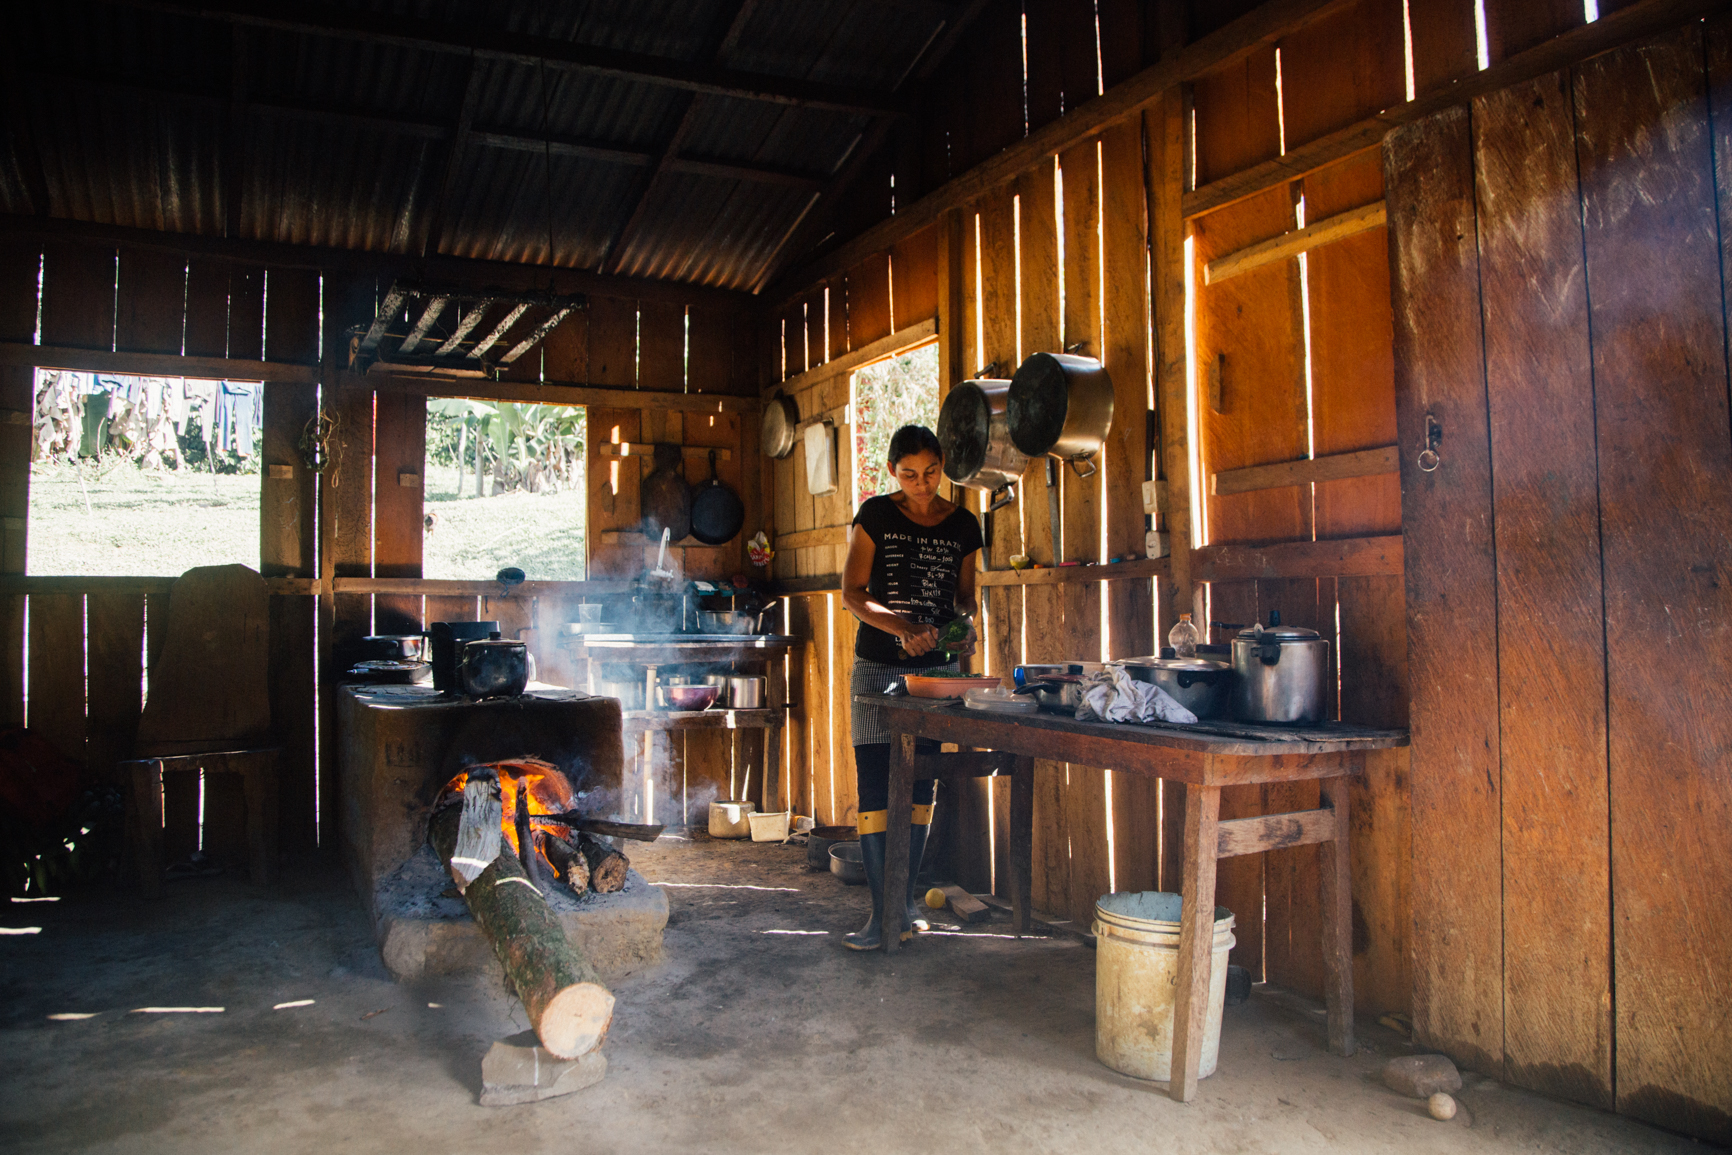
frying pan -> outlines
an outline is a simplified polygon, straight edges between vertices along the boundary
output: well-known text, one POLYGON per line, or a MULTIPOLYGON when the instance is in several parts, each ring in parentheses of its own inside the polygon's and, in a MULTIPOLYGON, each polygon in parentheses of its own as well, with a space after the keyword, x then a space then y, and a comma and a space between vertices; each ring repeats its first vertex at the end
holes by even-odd
POLYGON ((709 482, 695 489, 691 504, 691 532, 698 541, 707 545, 717 545, 727 542, 739 533, 743 523, 744 510, 740 498, 718 478, 716 468, 716 453, 712 449, 709 454, 711 477, 709 482))
POLYGON ((653 541, 660 542, 664 528, 669 529, 671 540, 677 541, 686 537, 691 531, 692 508, 691 491, 681 473, 681 448, 675 445, 657 444, 654 449, 654 468, 643 480, 641 487, 642 530, 653 541))
POLYGON ((778 390, 766 405, 761 427, 761 447, 765 455, 775 459, 784 459, 792 453, 796 441, 795 430, 799 420, 798 409, 795 402, 778 390))

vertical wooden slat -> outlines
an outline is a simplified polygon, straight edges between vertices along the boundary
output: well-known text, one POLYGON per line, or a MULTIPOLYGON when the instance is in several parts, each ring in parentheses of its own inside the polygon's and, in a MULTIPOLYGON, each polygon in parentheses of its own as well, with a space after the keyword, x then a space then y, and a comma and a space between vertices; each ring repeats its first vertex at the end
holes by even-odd
POLYGON ((1254 51, 1241 60, 1198 79, 1193 85, 1196 181, 1199 186, 1280 155, 1280 120, 1276 84, 1275 48, 1271 47, 1254 51))
POLYGON ((42 273, 41 319, 43 344, 104 350, 113 348, 115 314, 114 305, 116 251, 113 247, 58 242, 45 246, 42 273))
POLYGON ((315 540, 315 473, 307 468, 300 446, 303 433, 317 414, 317 397, 311 386, 270 381, 264 385, 262 403, 260 572, 266 576, 314 576, 315 540), (273 470, 286 468, 291 471, 288 477, 276 477, 273 470))
POLYGON ((1496 1076, 1503 1070, 1503 1012, 1499 762, 1495 553, 1492 536, 1490 476, 1469 115, 1459 107, 1394 131, 1385 141, 1395 327, 1397 417, 1400 432, 1408 641, 1411 681, 1415 1039, 1444 1050, 1474 1069, 1496 1076), (1443 429, 1442 464, 1432 473, 1417 468, 1429 414, 1443 429))
POLYGON ((939 288, 937 226, 918 231, 894 245, 891 255, 892 298, 893 302, 892 331, 899 330, 917 322, 937 315, 939 288))
POLYGON ((1718 226, 1700 24, 1584 62, 1576 71, 1574 90, 1595 394, 1607 652, 1616 662, 1607 680, 1617 1105, 1620 1111, 1721 1142, 1732 1142, 1732 1040, 1707 1017, 1676 1013, 1720 982, 1732 927, 1732 863, 1723 834, 1732 823, 1732 689, 1723 676, 1676 678, 1680 662, 1706 672, 1732 669, 1732 444, 1729 428, 1721 237, 1718 226))
POLYGON ((1485 0, 1485 23, 1489 62, 1495 64, 1582 24, 1585 17, 1584 5, 1578 0, 1485 0))
POLYGON ((596 296, 590 298, 588 339, 589 343, 588 360, 589 380, 595 384, 630 387, 637 385, 636 356, 638 309, 636 300, 596 296))
MULTIPOLYGON (((1232 963, 1247 968, 1255 982, 1264 979, 1265 855, 1246 855, 1221 860, 1215 874, 1215 901, 1235 913, 1235 945, 1229 957, 1232 963)), ((1213 616, 1218 620, 1243 623, 1255 621, 1258 615, 1257 582, 1212 583, 1209 588, 1213 616)), ((1265 812, 1263 786, 1235 786, 1219 791, 1219 814, 1221 818, 1249 817, 1265 812)), ((1176 821, 1189 803, 1170 795, 1166 803, 1168 815, 1176 821)), ((1176 872, 1166 877, 1164 885, 1172 890, 1176 872)), ((1179 832, 1174 831, 1168 841, 1175 841, 1179 832)))
POLYGON ((541 346, 544 379, 550 382, 583 383, 589 381, 589 310, 585 308, 570 313, 544 338, 541 346))
POLYGON ((588 575, 593 578, 635 576, 641 572, 641 550, 634 545, 604 544, 599 537, 608 530, 635 530, 640 521, 640 489, 642 466, 634 459, 603 456, 599 446, 615 441, 626 442, 640 440, 641 410, 632 409, 608 409, 593 407, 588 410, 587 481, 589 492, 587 525, 588 575), (618 493, 609 490, 617 472, 618 493))
POLYGON ((1612 1054, 1604 646, 1593 399, 1572 110, 1566 75, 1554 74, 1475 100, 1477 204, 1491 445, 1498 597, 1500 722, 1502 761, 1505 1055, 1510 1080, 1547 1093, 1611 1107, 1612 1054))
POLYGON ((276 743, 280 744, 278 802, 278 846, 289 852, 308 852, 317 846, 317 786, 314 754, 317 722, 314 699, 317 598, 280 595, 271 598, 271 718, 276 743))
POLYGON ((1405 60, 1402 0, 1359 0, 1281 39, 1283 122, 1286 148, 1291 149, 1401 102, 1405 96, 1405 60))
MULTIPOLYGON (((888 254, 878 254, 849 269, 847 275, 848 325, 849 348, 860 348, 891 333, 890 288, 888 254)), ((820 345, 814 344, 814 354, 819 353, 820 345)))
MULTIPOLYGON (((320 764, 327 768, 336 767, 338 758, 335 678, 342 666, 338 658, 353 659, 357 640, 372 631, 372 598, 365 594, 335 594, 329 582, 336 577, 369 577, 372 571, 373 394, 358 378, 340 373, 326 403, 336 422, 328 445, 331 461, 320 477, 321 576, 326 582, 320 601, 319 638, 321 683, 319 729, 320 764)), ((320 845, 337 847, 341 796, 336 776, 327 772, 319 798, 320 845)), ((160 621, 154 603, 149 606, 152 627, 160 621)))
POLYGON ((1473 5, 1457 0, 1407 0, 1408 20, 1412 38, 1416 94, 1425 94, 1448 82, 1470 74, 1477 69, 1477 48, 1473 5))
POLYGON ((29 613, 28 727, 51 744, 57 751, 81 766, 86 762, 84 596, 80 594, 35 594, 30 596, 29 613))
MULTIPOLYGON (((265 358, 274 362, 316 364, 319 359, 319 274, 315 269, 271 269, 269 273, 267 310, 265 318, 265 358)), ((122 267, 124 275, 125 260, 123 255, 122 267)))
POLYGON ((188 261, 186 289, 185 350, 187 356, 224 357, 228 355, 228 323, 230 266, 225 262, 202 258, 193 258, 188 261))
MULTIPOLYGON (((1064 227, 1063 266, 1064 295, 1063 340, 1065 348, 1079 347, 1088 356, 1102 359, 1101 328, 1101 194, 1099 145, 1092 140, 1060 154, 1064 227)), ((1060 541, 1065 560, 1099 560, 1099 533, 1101 473, 1083 479, 1069 469, 1062 471, 1063 525, 1060 541)), ((1098 640, 1098 586, 1094 583, 1067 583, 1063 588, 1067 623, 1086 615, 1090 602, 1094 602, 1095 636, 1098 640)), ((1083 651, 1092 657, 1099 649, 1083 651)))
MULTIPOLYGON (((376 396, 377 413, 374 444, 374 527, 373 568, 375 577, 418 578, 422 576, 423 542, 423 499, 426 415, 424 398, 416 394, 379 392, 376 396)), ((399 624, 417 633, 422 625, 419 595, 380 595, 375 602, 375 626, 380 632, 397 633, 399 624), (401 618, 400 623, 384 621, 387 612, 401 618)))
POLYGON ((806 644, 790 653, 787 664, 787 682, 791 705, 784 733, 784 763, 790 786, 791 805, 796 812, 812 816, 820 824, 824 824, 819 814, 809 753, 809 731, 813 714, 823 707, 810 693, 809 669, 815 644, 809 597, 794 596, 784 600, 784 626, 791 635, 807 639, 806 644))
POLYGON ((640 386, 647 391, 685 392, 686 331, 684 305, 660 301, 643 303, 640 309, 640 386))
MULTIPOLYGON (((689 311, 689 361, 687 371, 690 391, 711 393, 732 392, 733 332, 743 323, 741 318, 711 306, 693 305, 689 311)), ((751 447, 756 454, 756 442, 751 447)))
POLYGON ((118 313, 115 336, 115 349, 149 353, 180 354, 182 347, 186 269, 187 261, 183 255, 155 250, 122 248, 119 253, 117 297, 118 313))
POLYGON ((88 704, 86 734, 89 769, 103 780, 111 780, 117 762, 130 756, 141 708, 144 618, 143 596, 135 593, 95 593, 88 595, 88 704))
POLYGON ((0 341, 30 343, 34 339, 38 314, 38 283, 42 265, 42 247, 39 243, 17 240, 8 240, 0 244, 0 341))
POLYGON ((263 360, 265 270, 254 266, 237 266, 230 272, 229 293, 227 356, 237 360, 263 360))

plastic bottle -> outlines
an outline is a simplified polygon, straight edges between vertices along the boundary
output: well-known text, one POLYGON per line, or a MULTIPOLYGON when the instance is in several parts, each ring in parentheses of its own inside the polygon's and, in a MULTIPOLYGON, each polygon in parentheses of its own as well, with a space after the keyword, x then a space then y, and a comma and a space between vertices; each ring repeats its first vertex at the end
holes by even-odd
POLYGON ((1190 613, 1184 613, 1169 632, 1168 642, 1177 658, 1190 658, 1195 656, 1199 638, 1197 628, 1192 622, 1190 613))

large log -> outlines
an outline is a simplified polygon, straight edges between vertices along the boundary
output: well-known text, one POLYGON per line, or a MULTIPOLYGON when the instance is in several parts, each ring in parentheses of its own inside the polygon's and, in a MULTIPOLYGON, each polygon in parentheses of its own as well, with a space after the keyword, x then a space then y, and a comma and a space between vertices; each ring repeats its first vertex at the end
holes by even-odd
POLYGON ((586 833, 578 833, 576 847, 589 865, 589 885, 591 890, 599 894, 613 893, 624 889, 629 868, 629 859, 622 853, 586 833))
MULTIPOLYGON (((586 959, 568 939, 540 892, 524 875, 518 857, 508 852, 499 854, 461 890, 472 915, 494 949, 544 1048, 560 1058, 576 1058, 597 1049, 605 1041, 615 1000, 586 959)), ((443 864, 451 868, 466 810, 477 811, 466 799, 465 806, 449 806, 434 814, 428 835, 443 864)), ((499 814, 496 782, 492 814, 499 814)))
POLYGON ((588 891, 590 872, 587 859, 569 842, 550 832, 538 832, 546 853, 562 880, 571 890, 580 895, 588 891))

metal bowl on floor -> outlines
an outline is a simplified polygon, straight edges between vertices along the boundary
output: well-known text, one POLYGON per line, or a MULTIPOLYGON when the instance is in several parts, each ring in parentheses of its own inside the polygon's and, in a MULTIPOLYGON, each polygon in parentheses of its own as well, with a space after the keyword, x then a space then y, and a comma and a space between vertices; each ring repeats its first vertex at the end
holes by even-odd
POLYGON ((831 872, 847 885, 860 885, 866 882, 865 870, 861 857, 861 848, 858 841, 837 843, 831 846, 829 852, 831 872))
POLYGON ((829 853, 831 847, 843 842, 858 841, 858 830, 852 826, 825 826, 816 827, 809 832, 807 844, 807 866, 809 870, 822 871, 829 869, 830 858, 829 853))

